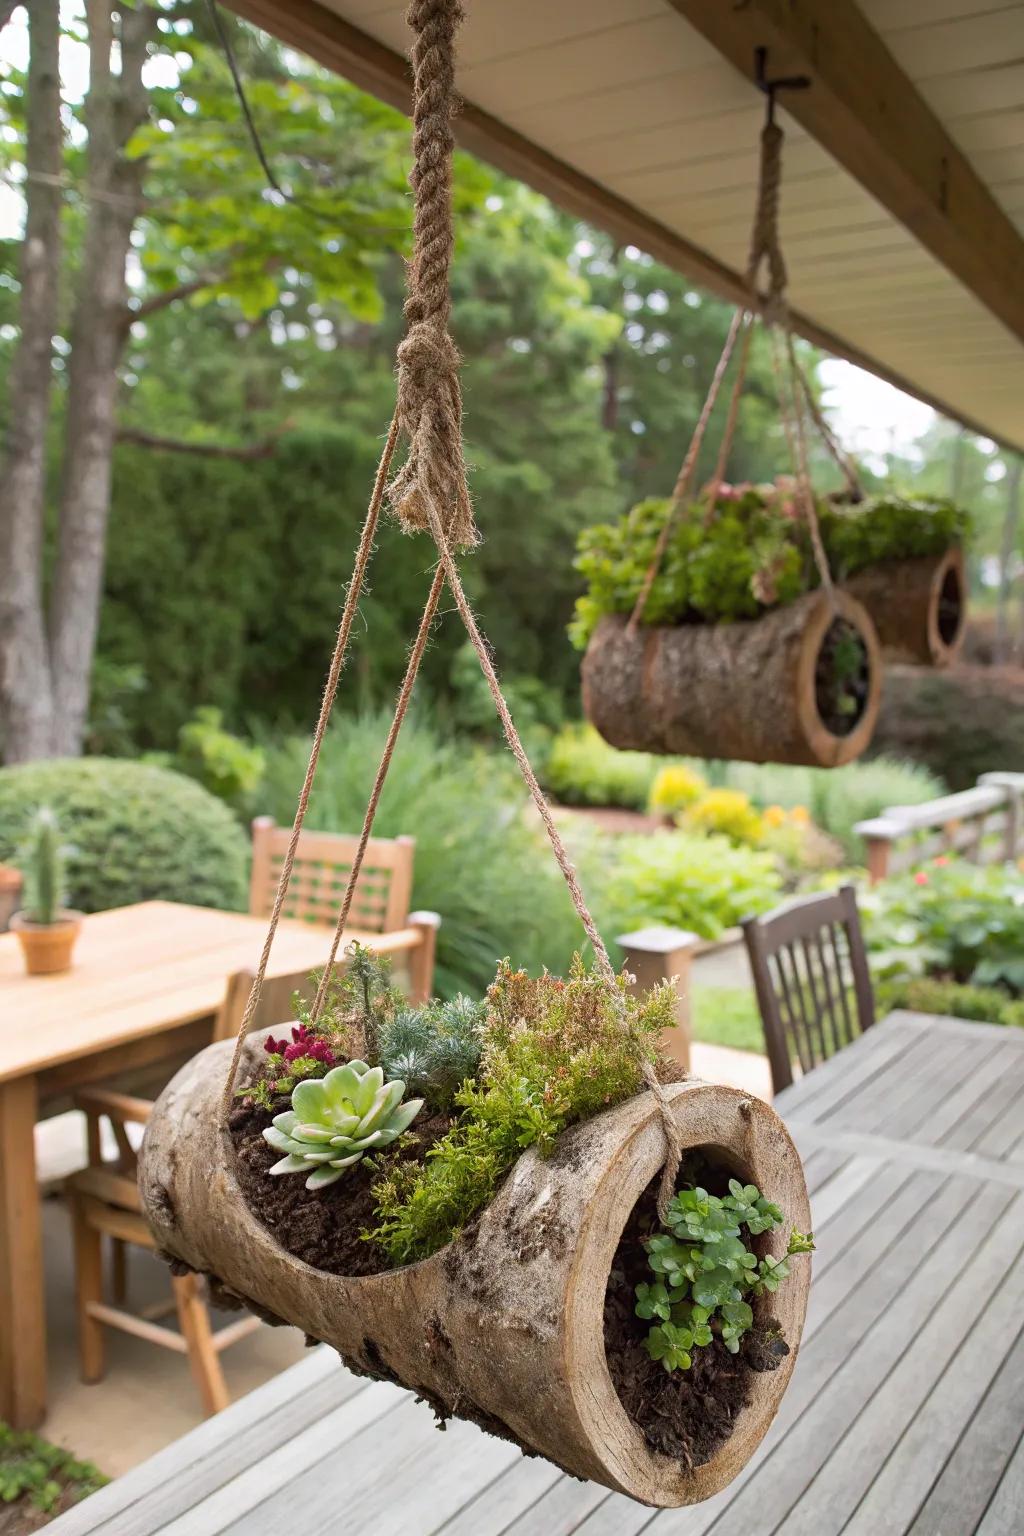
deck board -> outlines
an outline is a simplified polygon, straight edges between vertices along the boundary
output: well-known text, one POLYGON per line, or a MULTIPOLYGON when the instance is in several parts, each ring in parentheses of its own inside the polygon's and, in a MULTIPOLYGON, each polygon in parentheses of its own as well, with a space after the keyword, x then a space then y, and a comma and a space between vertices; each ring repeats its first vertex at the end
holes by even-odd
POLYGON ((779 1098, 805 1160, 817 1245, 806 1329, 792 1382, 766 1440, 730 1487, 698 1507, 658 1512, 574 1478, 460 1422, 437 1434, 428 1408, 393 1386, 356 1380, 324 1348, 55 1522, 54 1536, 268 1536, 283 1529, 342 1529, 354 1536, 706 1536, 1012 1536, 1024 1529, 1024 1034, 898 1013, 779 1098))

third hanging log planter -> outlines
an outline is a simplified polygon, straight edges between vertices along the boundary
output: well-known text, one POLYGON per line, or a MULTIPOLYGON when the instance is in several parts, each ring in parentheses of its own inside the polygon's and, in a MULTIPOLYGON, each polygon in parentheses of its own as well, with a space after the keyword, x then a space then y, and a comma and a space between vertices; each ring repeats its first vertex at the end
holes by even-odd
POLYGON ((883 653, 891 661, 938 667, 948 666, 956 657, 962 645, 966 628, 967 600, 963 549, 955 546, 936 555, 880 562, 847 579, 844 589, 862 605, 873 619, 883 653))
MULTIPOLYGON (((182 1070, 161 1096, 148 1125, 140 1176, 144 1206, 157 1242, 175 1261, 214 1277, 220 1290, 335 1347, 351 1369, 403 1384, 430 1402, 439 1416, 463 1416, 548 1458, 578 1477, 593 1479, 651 1505, 672 1506, 703 1500, 727 1484, 748 1460, 773 1419, 793 1369, 803 1324, 810 1274, 806 1257, 794 1262, 788 1278, 753 1302, 754 1326, 771 1358, 746 1374, 747 1394, 729 1408, 726 1434, 707 1456, 663 1453, 626 1410, 632 1385, 627 1346, 609 1332, 617 1317, 610 1287, 611 1270, 636 1260, 623 1236, 649 1193, 665 1155, 659 1107, 647 1091, 563 1133, 549 1157, 524 1152, 478 1221, 434 1256, 391 1272, 355 1277, 325 1272, 289 1253, 250 1209, 239 1183, 236 1147, 218 1112, 230 1045, 211 1046, 182 1070)), ((766 1192, 798 1229, 810 1224, 801 1162, 781 1121, 768 1106, 731 1088, 689 1080, 666 1088, 685 1156, 692 1152, 719 1173, 766 1192)), ((782 1228, 753 1240, 762 1259, 782 1260, 787 1248, 782 1228)), ((244 1076, 258 1057, 258 1041, 250 1041, 244 1076)))
POLYGON ((863 606, 846 593, 836 591, 834 603, 825 592, 811 593, 752 622, 629 626, 625 617, 607 616, 600 621, 589 642, 582 668, 584 710, 601 735, 614 747, 665 754, 834 767, 856 759, 871 740, 880 703, 882 662, 874 626, 863 606))

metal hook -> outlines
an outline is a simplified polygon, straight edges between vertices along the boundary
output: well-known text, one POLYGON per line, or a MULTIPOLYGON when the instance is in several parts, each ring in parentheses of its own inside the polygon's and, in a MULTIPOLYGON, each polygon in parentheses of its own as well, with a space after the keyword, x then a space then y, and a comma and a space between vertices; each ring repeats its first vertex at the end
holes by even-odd
POLYGON ((812 83, 811 77, 804 75, 787 76, 769 80, 767 76, 767 63, 768 49, 764 46, 755 47, 755 73, 754 78, 756 86, 767 97, 767 124, 774 124, 775 95, 779 89, 800 90, 809 88, 812 83))

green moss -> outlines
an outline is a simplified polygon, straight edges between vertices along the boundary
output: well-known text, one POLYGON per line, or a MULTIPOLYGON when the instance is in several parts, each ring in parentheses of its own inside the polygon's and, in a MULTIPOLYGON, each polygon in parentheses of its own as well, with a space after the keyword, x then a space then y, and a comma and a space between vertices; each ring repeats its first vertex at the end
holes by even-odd
POLYGON ((567 981, 546 974, 535 979, 503 962, 488 993, 486 1041, 476 1080, 465 1083, 455 1098, 461 1116, 448 1134, 431 1148, 422 1164, 394 1161, 384 1166, 374 1189, 380 1223, 373 1234, 396 1266, 427 1257, 451 1240, 494 1195, 503 1176, 528 1146, 547 1156, 563 1129, 635 1094, 641 1088, 643 1057, 653 1060, 659 1033, 673 1022, 674 989, 666 985, 638 1002, 628 995, 624 979, 619 982, 630 1028, 627 1032, 604 982, 585 970, 578 958, 567 981))

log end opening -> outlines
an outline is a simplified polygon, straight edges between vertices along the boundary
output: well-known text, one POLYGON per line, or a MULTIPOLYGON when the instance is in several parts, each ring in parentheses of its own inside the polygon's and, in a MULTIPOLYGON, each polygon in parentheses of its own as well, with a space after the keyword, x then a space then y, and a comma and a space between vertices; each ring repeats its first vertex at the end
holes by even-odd
POLYGON ((825 593, 819 593, 805 629, 797 674, 797 702, 799 722, 806 747, 806 761, 824 767, 837 767, 854 760, 866 749, 874 732, 881 697, 882 655, 874 625, 865 608, 847 593, 836 589, 834 599, 825 593))
POLYGON ((932 584, 932 600, 929 606, 928 623, 928 648, 932 665, 939 667, 948 666, 955 658, 963 643, 966 627, 967 608, 963 551, 959 548, 949 550, 936 568, 932 584))

